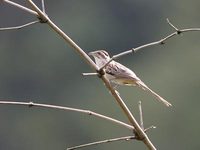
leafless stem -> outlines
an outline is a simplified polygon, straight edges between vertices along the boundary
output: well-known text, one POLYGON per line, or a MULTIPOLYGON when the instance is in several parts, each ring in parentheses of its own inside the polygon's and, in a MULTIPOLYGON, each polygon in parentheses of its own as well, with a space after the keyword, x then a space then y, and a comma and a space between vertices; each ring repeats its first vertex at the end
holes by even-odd
POLYGON ((45 6, 44 0, 41 0, 42 8, 43 13, 45 13, 46 15, 45 6))
POLYGON ((80 148, 82 148, 95 145, 106 143, 119 141, 123 140, 127 141, 130 140, 135 139, 135 136, 126 136, 124 137, 114 138, 100 141, 89 143, 76 146, 71 147, 66 149, 67 150, 72 150, 80 148))
POLYGON ((153 126, 153 125, 143 130, 146 132, 151 129, 155 129, 156 127, 157 126, 153 126))
POLYGON ((144 130, 144 128, 143 115, 141 102, 140 100, 138 104, 139 109, 140 121, 140 125, 143 130, 144 130))
POLYGON ((13 2, 9 0, 3 0, 3 2, 4 2, 11 5, 23 10, 27 12, 37 16, 37 13, 36 12, 32 10, 17 3, 13 2))
POLYGON ((134 127, 118 120, 101 114, 88 110, 73 108, 69 107, 65 107, 56 105, 44 104, 38 103, 28 102, 24 102, 8 101, 0 101, 0 104, 18 105, 22 105, 32 107, 34 106, 39 107, 48 108, 61 110, 70 111, 78 112, 93 116, 104 119, 117 124, 125 127, 132 130, 134 129, 134 127))
POLYGON ((177 31, 180 30, 172 24, 168 18, 166 19, 169 25, 177 31))
MULTIPOLYGON (((135 133, 137 133, 138 139, 142 140, 150 150, 154 150, 156 149, 147 136, 141 128, 126 105, 121 98, 115 91, 112 87, 109 82, 105 77, 104 74, 101 78, 110 92, 111 92, 115 99, 116 100, 123 111, 128 118, 128 119, 132 126, 133 125, 135 129, 135 133)), ((99 68, 84 51, 69 37, 59 28, 49 19, 47 15, 46 15, 34 4, 32 0, 28 0, 29 3, 33 9, 34 10, 38 13, 39 17, 44 20, 47 20, 47 24, 56 32, 70 45, 75 49, 90 66, 99 73, 99 68)))
POLYGON ((74 48, 89 65, 96 70, 100 69, 96 66, 96 65, 91 59, 77 44, 68 36, 58 27, 49 19, 47 15, 42 12, 35 4, 32 0, 28 0, 29 3, 34 10, 38 13, 39 17, 43 19, 43 20, 47 20, 47 24, 57 33, 71 46, 74 48))
POLYGON ((100 68, 100 70, 101 70, 107 66, 112 60, 118 59, 118 58, 126 55, 132 53, 134 53, 142 49, 156 45, 164 44, 165 42, 166 41, 171 38, 182 33, 192 31, 200 31, 200 28, 193 28, 183 29, 179 29, 169 21, 168 17, 167 19, 167 23, 174 29, 175 29, 175 32, 172 33, 161 39, 157 41, 142 45, 138 47, 134 48, 131 49, 118 54, 114 55, 113 56, 105 65, 100 68))
POLYGON ((31 22, 18 26, 12 27, 0 28, 0 31, 12 30, 21 29, 25 27, 27 27, 37 23, 41 21, 37 20, 32 22, 31 22))
POLYGON ((83 76, 88 76, 99 75, 98 73, 82 73, 83 76))

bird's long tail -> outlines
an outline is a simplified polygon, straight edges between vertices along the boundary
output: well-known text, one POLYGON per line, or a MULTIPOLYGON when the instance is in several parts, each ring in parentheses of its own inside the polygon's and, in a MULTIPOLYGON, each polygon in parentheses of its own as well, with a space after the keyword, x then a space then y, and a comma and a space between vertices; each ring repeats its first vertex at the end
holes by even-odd
POLYGON ((140 80, 136 82, 138 86, 142 88, 142 89, 147 91, 153 95, 156 99, 164 104, 169 107, 170 106, 172 106, 172 104, 167 101, 159 95, 152 90, 144 83, 140 80))

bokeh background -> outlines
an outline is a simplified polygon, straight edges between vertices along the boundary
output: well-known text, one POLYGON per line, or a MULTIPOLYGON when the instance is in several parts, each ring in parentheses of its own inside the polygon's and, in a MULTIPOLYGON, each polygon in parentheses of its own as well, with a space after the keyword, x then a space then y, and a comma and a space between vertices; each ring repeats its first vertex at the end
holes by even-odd
MULTIPOLYGON (((82 72, 92 72, 91 68, 84 62, 76 52, 45 24, 38 24, 20 30, 0 32, 0 99, 3 100, 45 103, 92 110, 118 119, 127 122, 126 118, 101 81, 96 76, 86 77, 81 76, 82 72)), ((190 32, 175 37, 167 41, 165 45, 154 46, 140 51, 133 55, 124 56, 118 60, 135 71, 138 76, 149 86, 173 104, 173 108, 167 108, 141 89, 128 87, 119 87, 119 91, 127 104, 138 120, 138 101, 142 100, 144 115, 145 127, 154 125, 158 127, 148 132, 149 137, 158 149, 167 150, 171 149, 182 150, 195 150, 200 149, 199 135, 200 131, 200 115, 199 110, 200 100, 200 71, 199 67, 200 61, 200 32, 190 32)), ((200 27, 200 21, 199 16, 200 4, 199 0, 128 0, 83 0, 60 0, 58 1, 46 1, 46 10, 50 18, 64 31, 83 49, 87 52, 99 49, 107 49, 111 55, 157 40, 174 31, 166 22, 166 18, 170 19, 173 24, 180 28, 200 27)), ((45 150, 63 150, 71 146, 104 139, 130 135, 130 131, 112 123, 93 117, 82 114, 41 108, 31 108, 19 106, 0 105, 0 149, 5 150, 45 150)), ((34 16, 1 2, 0 7, 0 27, 6 27, 20 25, 35 20, 34 16)), ((147 149, 142 142, 134 141, 124 141, 85 148, 98 150, 107 149, 147 149)), ((15 1, 27 6, 24 0, 15 1)), ((36 3, 40 5, 40 0, 36 3)))

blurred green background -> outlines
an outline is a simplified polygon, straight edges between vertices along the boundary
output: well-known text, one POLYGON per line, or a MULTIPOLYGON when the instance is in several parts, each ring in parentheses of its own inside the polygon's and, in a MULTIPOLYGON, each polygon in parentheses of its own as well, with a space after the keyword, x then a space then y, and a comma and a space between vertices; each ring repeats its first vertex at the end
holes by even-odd
MULTIPOLYGON (((90 77, 83 77, 80 73, 92 71, 90 67, 84 62, 76 52, 45 24, 39 24, 19 30, 0 32, 0 99, 5 100, 45 103, 92 110, 118 119, 127 122, 126 118, 112 97, 98 78, 94 76, 90 77)), ((154 124, 157 128, 148 132, 149 137, 158 149, 167 150, 171 149, 186 150, 190 149, 195 150, 200 149, 199 137, 200 129, 200 115, 199 111, 200 97, 200 71, 199 67, 200 59, 200 32, 189 32, 171 39, 164 45, 154 46, 140 51, 135 54, 122 57, 118 61, 131 68, 146 84, 173 104, 173 108, 167 108, 141 89, 129 87, 120 87, 119 91, 127 104, 138 120, 138 100, 142 101, 144 114, 145 128, 154 124)), ((181 28, 200 27, 200 21, 199 16, 200 4, 199 0, 128 0, 61 0, 59 1, 46 1, 46 10, 50 18, 82 48, 87 52, 99 49, 107 49, 111 55, 157 40, 174 31, 166 22, 166 18, 170 19, 173 24, 181 28)), ((130 131, 112 123, 93 117, 78 113, 31 107, 0 105, 0 150, 45 150, 63 150, 71 146, 109 138, 130 135, 130 131)), ((6 27, 20 25, 36 19, 34 16, 6 4, 0 3, 0 27, 6 27)), ((142 142, 134 141, 124 141, 85 148, 98 150, 107 149, 147 149, 142 142)), ((24 0, 16 1, 27 6, 24 0)), ((36 2, 40 6, 40 0, 36 2)))

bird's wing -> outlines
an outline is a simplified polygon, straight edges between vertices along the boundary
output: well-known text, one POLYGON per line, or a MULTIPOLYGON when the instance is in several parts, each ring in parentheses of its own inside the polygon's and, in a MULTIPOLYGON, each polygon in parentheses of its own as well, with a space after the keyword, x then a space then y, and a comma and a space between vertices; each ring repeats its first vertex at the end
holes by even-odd
POLYGON ((125 66, 117 62, 114 62, 110 63, 110 64, 106 66, 106 73, 116 77, 116 78, 129 79, 136 80, 140 80, 133 71, 128 68, 125 66))

